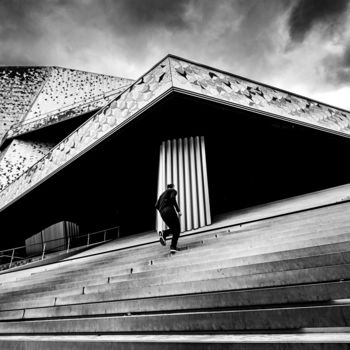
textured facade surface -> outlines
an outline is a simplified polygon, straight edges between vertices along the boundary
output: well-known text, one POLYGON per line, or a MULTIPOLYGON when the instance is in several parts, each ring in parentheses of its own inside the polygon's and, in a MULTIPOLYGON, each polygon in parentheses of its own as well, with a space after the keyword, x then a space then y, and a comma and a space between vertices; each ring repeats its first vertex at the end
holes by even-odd
POLYGON ((42 67, 0 67, 0 141, 6 132, 13 126, 20 122, 23 117, 29 110, 37 94, 40 90, 49 74, 48 68, 42 67))
MULTIPOLYGON (((61 142, 52 149, 41 159, 19 177, 0 192, 0 210, 20 196, 83 153, 122 126, 127 119, 137 116, 140 111, 150 105, 162 95, 172 89, 199 97, 269 116, 282 119, 346 136, 350 136, 350 112, 338 109, 258 83, 178 58, 169 56, 128 88, 118 95, 108 104, 61 142)), ((66 91, 57 86, 54 90, 48 89, 46 94, 51 95, 52 102, 45 101, 40 108, 34 105, 23 126, 39 120, 40 113, 47 113, 45 118, 50 119, 48 109, 57 108, 60 104, 54 96, 54 92, 66 91)), ((67 104, 62 103, 63 109, 67 106, 75 103, 73 97, 68 94, 67 104)), ((87 96, 86 102, 93 97, 87 96)))
POLYGON ((345 111, 324 105, 318 102, 314 101, 285 92, 232 75, 228 73, 223 73, 214 69, 201 66, 179 59, 171 58, 171 64, 173 81, 174 87, 189 91, 199 95, 204 96, 234 104, 251 109, 285 118, 293 122, 304 123, 310 125, 350 135, 350 113, 345 111))
POLYGON ((56 67, 50 67, 48 75, 29 111, 24 117, 21 123, 11 128, 6 136, 12 138, 25 133, 86 113, 97 109, 105 105, 113 99, 119 93, 132 83, 132 80, 110 76, 56 67))
POLYGON ((97 113, 56 146, 47 154, 17 179, 0 192, 0 209, 4 207, 13 200, 47 177, 52 173, 69 162, 75 157, 83 154, 86 149, 96 144, 109 133, 113 132, 122 123, 162 94, 171 88, 171 81, 169 59, 166 59, 132 85, 108 105, 97 113))
POLYGON ((55 145, 52 143, 45 143, 36 141, 22 140, 16 140, 11 141, 11 142, 0 156, 0 191, 13 181, 20 175, 33 165, 47 153, 55 145))

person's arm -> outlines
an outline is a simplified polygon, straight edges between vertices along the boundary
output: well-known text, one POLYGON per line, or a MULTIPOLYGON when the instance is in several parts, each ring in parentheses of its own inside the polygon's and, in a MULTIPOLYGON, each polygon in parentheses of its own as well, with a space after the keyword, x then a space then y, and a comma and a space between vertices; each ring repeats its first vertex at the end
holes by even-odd
POLYGON ((180 213, 180 210, 176 199, 177 191, 175 190, 174 189, 171 193, 170 199, 171 197, 172 204, 175 208, 178 213, 180 213))

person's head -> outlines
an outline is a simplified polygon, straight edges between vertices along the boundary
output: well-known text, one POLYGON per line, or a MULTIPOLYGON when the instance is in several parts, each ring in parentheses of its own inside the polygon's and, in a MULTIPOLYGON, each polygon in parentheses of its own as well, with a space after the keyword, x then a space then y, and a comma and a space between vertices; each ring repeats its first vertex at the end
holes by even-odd
POLYGON ((169 189, 173 189, 175 187, 174 184, 170 183, 172 184, 168 184, 167 187, 169 189))

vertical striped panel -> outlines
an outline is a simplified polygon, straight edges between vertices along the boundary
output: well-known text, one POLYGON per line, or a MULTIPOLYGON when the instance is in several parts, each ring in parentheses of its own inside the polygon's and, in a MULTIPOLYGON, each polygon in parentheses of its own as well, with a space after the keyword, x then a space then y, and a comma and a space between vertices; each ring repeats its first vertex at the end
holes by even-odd
POLYGON ((171 140, 168 140, 166 144, 166 163, 165 161, 166 167, 166 182, 167 184, 172 183, 172 169, 171 171, 172 166, 171 155, 172 157, 171 148, 171 140))
POLYGON ((179 197, 178 201, 180 208, 180 209, 183 214, 180 218, 181 231, 185 231, 186 229, 186 224, 185 217, 184 213, 186 212, 185 191, 185 187, 184 166, 183 145, 182 139, 178 139, 178 167, 179 173, 178 171, 179 177, 178 193, 179 197))
POLYGON ((200 139, 201 147, 201 155, 202 163, 203 177, 203 181, 204 197, 205 209, 206 225, 210 225, 211 223, 210 200, 209 202, 209 189, 208 182, 207 169, 206 154, 204 138, 202 135, 200 139))
POLYGON ((201 153, 199 137, 197 137, 199 136, 195 137, 195 152, 196 164, 197 186, 198 200, 199 220, 199 226, 201 227, 206 225, 205 218, 205 209, 204 196, 203 179, 202 164, 201 153))
POLYGON ((190 137, 189 142, 190 165, 191 191, 192 200, 193 220, 193 228, 195 229, 199 227, 198 212, 199 214, 198 205, 198 194, 196 172, 197 171, 196 166, 195 158, 194 141, 193 137, 190 137))
MULTIPOLYGON (((207 169, 204 137, 187 138, 170 140, 163 142, 160 147, 158 183, 158 197, 165 189, 167 183, 174 183, 176 189, 178 193, 178 201, 180 209, 183 214, 180 219, 181 227, 181 231, 191 230, 200 227, 211 224, 207 169)), ((164 229, 165 226, 161 219, 159 214, 157 214, 157 230, 164 229)))
MULTIPOLYGON (((158 177, 157 193, 162 193, 162 187, 163 175, 163 171, 164 161, 163 163, 162 158, 163 148, 164 142, 160 145, 159 158, 158 177)), ((157 232, 161 230, 161 220, 160 215, 158 211, 156 211, 156 230, 157 232)))
MULTIPOLYGON (((166 143, 163 141, 160 147, 159 163, 158 178, 158 194, 162 193, 165 189, 165 185, 166 181, 165 177, 166 167, 165 169, 166 151, 166 143)), ((157 210, 156 223, 156 228, 157 232, 161 230, 165 229, 165 224, 164 224, 158 211, 157 210)))
POLYGON ((178 170, 177 145, 177 140, 173 139, 175 140, 172 140, 172 157, 171 161, 172 167, 172 182, 175 186, 176 190, 177 189, 179 188, 178 177, 178 170))
POLYGON ((184 172, 185 186, 184 184, 185 190, 185 211, 183 211, 183 215, 185 216, 186 228, 186 230, 191 230, 192 228, 192 202, 191 193, 190 172, 189 150, 188 143, 188 138, 185 138, 183 142, 184 146, 183 152, 184 160, 184 172))

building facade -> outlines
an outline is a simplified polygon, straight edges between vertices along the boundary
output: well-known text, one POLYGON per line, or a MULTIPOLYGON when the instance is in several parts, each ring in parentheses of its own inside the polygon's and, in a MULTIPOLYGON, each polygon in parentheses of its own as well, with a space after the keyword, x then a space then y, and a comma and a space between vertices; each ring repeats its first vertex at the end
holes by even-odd
POLYGON ((1 137, 0 170, 0 219, 2 223, 2 233, 6 238, 4 245, 12 246, 51 225, 65 220, 79 224, 83 233, 119 224, 125 235, 155 229, 157 219, 154 206, 157 197, 167 183, 174 182, 178 190, 181 209, 184 213, 181 223, 183 231, 210 225, 217 217, 252 206, 349 183, 350 175, 346 162, 350 131, 350 112, 343 110, 225 72, 174 56, 168 55, 136 81, 55 67, 3 67, 0 72, 0 80, 2 97, 0 133, 1 137))

